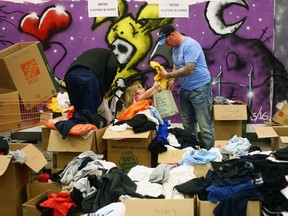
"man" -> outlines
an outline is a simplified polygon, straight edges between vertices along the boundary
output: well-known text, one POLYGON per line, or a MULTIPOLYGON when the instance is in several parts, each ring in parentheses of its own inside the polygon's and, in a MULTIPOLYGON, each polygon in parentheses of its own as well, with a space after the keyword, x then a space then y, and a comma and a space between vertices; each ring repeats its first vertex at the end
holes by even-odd
POLYGON ((179 80, 181 86, 180 97, 180 106, 182 123, 185 130, 189 131, 197 136, 197 122, 200 129, 200 135, 199 140, 207 150, 214 146, 214 128, 211 117, 212 103, 213 98, 212 93, 211 76, 207 66, 204 54, 202 48, 198 42, 190 37, 184 35, 179 32, 171 25, 166 25, 159 30, 159 39, 158 44, 161 45, 165 44, 172 47, 173 71, 168 73, 165 69, 160 72, 160 75, 168 80, 167 85, 168 89, 173 90, 175 79, 179 80))
POLYGON ((88 50, 83 53, 72 62, 68 69, 64 79, 65 79, 66 87, 69 97, 71 103, 74 107, 75 112, 79 112, 79 111, 84 109, 88 110, 93 114, 97 114, 98 107, 101 103, 104 96, 109 90, 113 81, 113 80, 116 75, 119 63, 115 55, 111 50, 102 48, 93 48, 95 49, 88 50))

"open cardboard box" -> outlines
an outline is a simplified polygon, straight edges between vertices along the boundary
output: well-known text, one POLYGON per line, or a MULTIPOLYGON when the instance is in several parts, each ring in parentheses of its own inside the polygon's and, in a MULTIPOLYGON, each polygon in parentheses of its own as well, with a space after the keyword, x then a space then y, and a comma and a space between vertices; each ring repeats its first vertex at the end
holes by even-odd
POLYGON ((58 193, 62 190, 55 189, 53 190, 47 190, 30 199, 26 202, 22 204, 22 212, 23 216, 41 216, 42 214, 37 208, 36 206, 39 201, 53 193, 58 193))
POLYGON ((126 210, 126 216, 150 216, 171 215, 188 216, 192 216, 196 215, 195 209, 196 209, 195 199, 193 198, 190 198, 186 199, 128 199, 120 201, 125 204, 126 210))
POLYGON ((288 104, 284 104, 281 110, 277 111, 274 115, 272 119, 273 119, 273 121, 279 124, 284 125, 288 125, 288 104))
POLYGON ((151 167, 151 153, 148 149, 148 146, 151 142, 155 136, 155 131, 147 131, 139 133, 134 133, 132 129, 127 129, 124 131, 119 132, 110 130, 108 127, 103 136, 103 139, 107 139, 107 160, 113 162, 120 168, 127 172, 133 167, 137 165, 141 165, 151 167))
POLYGON ((234 135, 241 137, 245 136, 246 130, 246 122, 248 118, 247 109, 247 105, 213 105, 213 119, 215 134, 215 139, 218 140, 227 140, 231 139, 234 135))
POLYGON ((14 215, 12 216, 22 215, 21 210, 21 204, 26 201, 26 185, 31 179, 30 171, 32 170, 37 173, 47 164, 47 161, 42 153, 32 144, 14 144, 9 144, 9 148, 11 151, 22 150, 26 154, 26 158, 24 164, 14 163, 12 161, 12 155, 6 155, 0 156, 0 209, 1 215, 14 215))
POLYGON ((288 126, 254 126, 254 129, 259 139, 260 138, 271 138, 271 150, 274 151, 280 149, 278 148, 287 147, 288 145, 288 126))
MULTIPOLYGON (((188 151, 186 150, 166 150, 168 151, 158 154, 158 163, 176 163, 180 161, 183 157, 183 155, 188 151)), ((203 165, 199 164, 194 164, 194 173, 196 177, 199 177, 206 176, 206 175, 210 168, 210 165, 208 164, 203 165)), ((221 148, 227 144, 229 142, 226 140, 216 140, 214 146, 216 148, 221 148)))
POLYGON ((32 42, 20 42, 0 51, 0 87, 3 88, 18 91, 21 98, 27 110, 32 108, 31 101, 44 101, 54 96, 59 90, 50 67, 47 60, 40 42, 38 41, 34 41, 32 42))
MULTIPOLYGON (((158 163, 176 163, 180 161, 187 150, 166 150, 168 151, 158 154, 158 163)), ((207 173, 210 168, 209 164, 203 164, 205 165, 199 164, 195 164, 193 165, 194 169, 194 173, 196 177, 199 177, 206 176, 207 173)))
POLYGON ((30 199, 26 202, 22 204, 22 210, 23 216, 41 216, 42 213, 37 209, 36 204, 42 199, 47 196, 51 193, 49 190, 47 190, 30 199))
MULTIPOLYGON (((214 216, 214 214, 213 212, 215 208, 217 205, 217 203, 212 203, 211 201, 205 200, 200 200, 197 195, 196 197, 197 201, 196 200, 197 206, 197 216, 214 216)), ((246 211, 246 215, 249 216, 261 216, 261 202, 259 201, 248 201, 246 211)))
POLYGON ((102 128, 95 131, 85 140, 82 136, 74 135, 69 135, 64 139, 62 139, 62 136, 58 130, 50 130, 50 133, 46 130, 42 130, 42 139, 44 135, 43 132, 47 135, 49 135, 48 145, 46 151, 53 152, 55 157, 53 158, 54 168, 63 168, 75 157, 76 157, 83 152, 88 151, 92 151, 98 154, 102 154, 106 151, 107 147, 106 140, 103 140, 102 138, 106 128, 102 128))

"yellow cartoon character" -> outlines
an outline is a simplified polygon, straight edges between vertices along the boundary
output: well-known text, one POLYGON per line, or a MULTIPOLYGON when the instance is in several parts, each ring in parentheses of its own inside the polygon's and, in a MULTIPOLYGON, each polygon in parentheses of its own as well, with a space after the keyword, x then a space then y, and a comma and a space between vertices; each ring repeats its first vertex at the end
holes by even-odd
MULTIPOLYGON (((139 10, 136 17, 127 12, 128 8, 127 2, 123 0, 118 0, 118 10, 119 16, 115 18, 107 18, 103 17, 99 18, 95 18, 94 24, 92 28, 94 29, 106 21, 113 21, 107 33, 106 38, 108 45, 116 55, 121 65, 113 82, 111 89, 119 87, 125 87, 125 80, 131 76, 140 73, 140 70, 136 68, 138 64, 147 57, 147 54, 151 51, 153 44, 152 32, 173 21, 173 18, 159 18, 158 8, 158 4, 150 4, 144 3, 139 10)), ((143 77, 140 75, 134 79, 134 81, 141 80, 143 83, 143 77)))

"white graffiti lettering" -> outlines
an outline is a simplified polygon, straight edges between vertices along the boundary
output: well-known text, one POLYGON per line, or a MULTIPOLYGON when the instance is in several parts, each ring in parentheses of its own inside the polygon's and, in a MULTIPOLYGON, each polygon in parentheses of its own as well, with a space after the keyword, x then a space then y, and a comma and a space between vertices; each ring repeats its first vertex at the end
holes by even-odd
POLYGON ((250 120, 254 122, 258 122, 256 121, 261 120, 265 121, 269 120, 269 116, 268 116, 267 112, 262 112, 262 106, 261 106, 258 112, 254 112, 251 114, 253 114, 250 120))

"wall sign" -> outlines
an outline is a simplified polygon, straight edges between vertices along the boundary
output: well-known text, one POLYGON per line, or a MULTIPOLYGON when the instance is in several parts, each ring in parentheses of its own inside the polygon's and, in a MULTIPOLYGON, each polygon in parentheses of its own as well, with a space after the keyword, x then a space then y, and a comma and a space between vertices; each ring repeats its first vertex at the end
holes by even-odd
POLYGON ((91 17, 117 17, 118 15, 118 1, 116 0, 88 0, 88 16, 91 17))
POLYGON ((161 0, 159 3, 159 17, 167 17, 176 18, 176 17, 180 18, 180 17, 184 18, 188 18, 189 16, 189 7, 188 0, 161 0))

